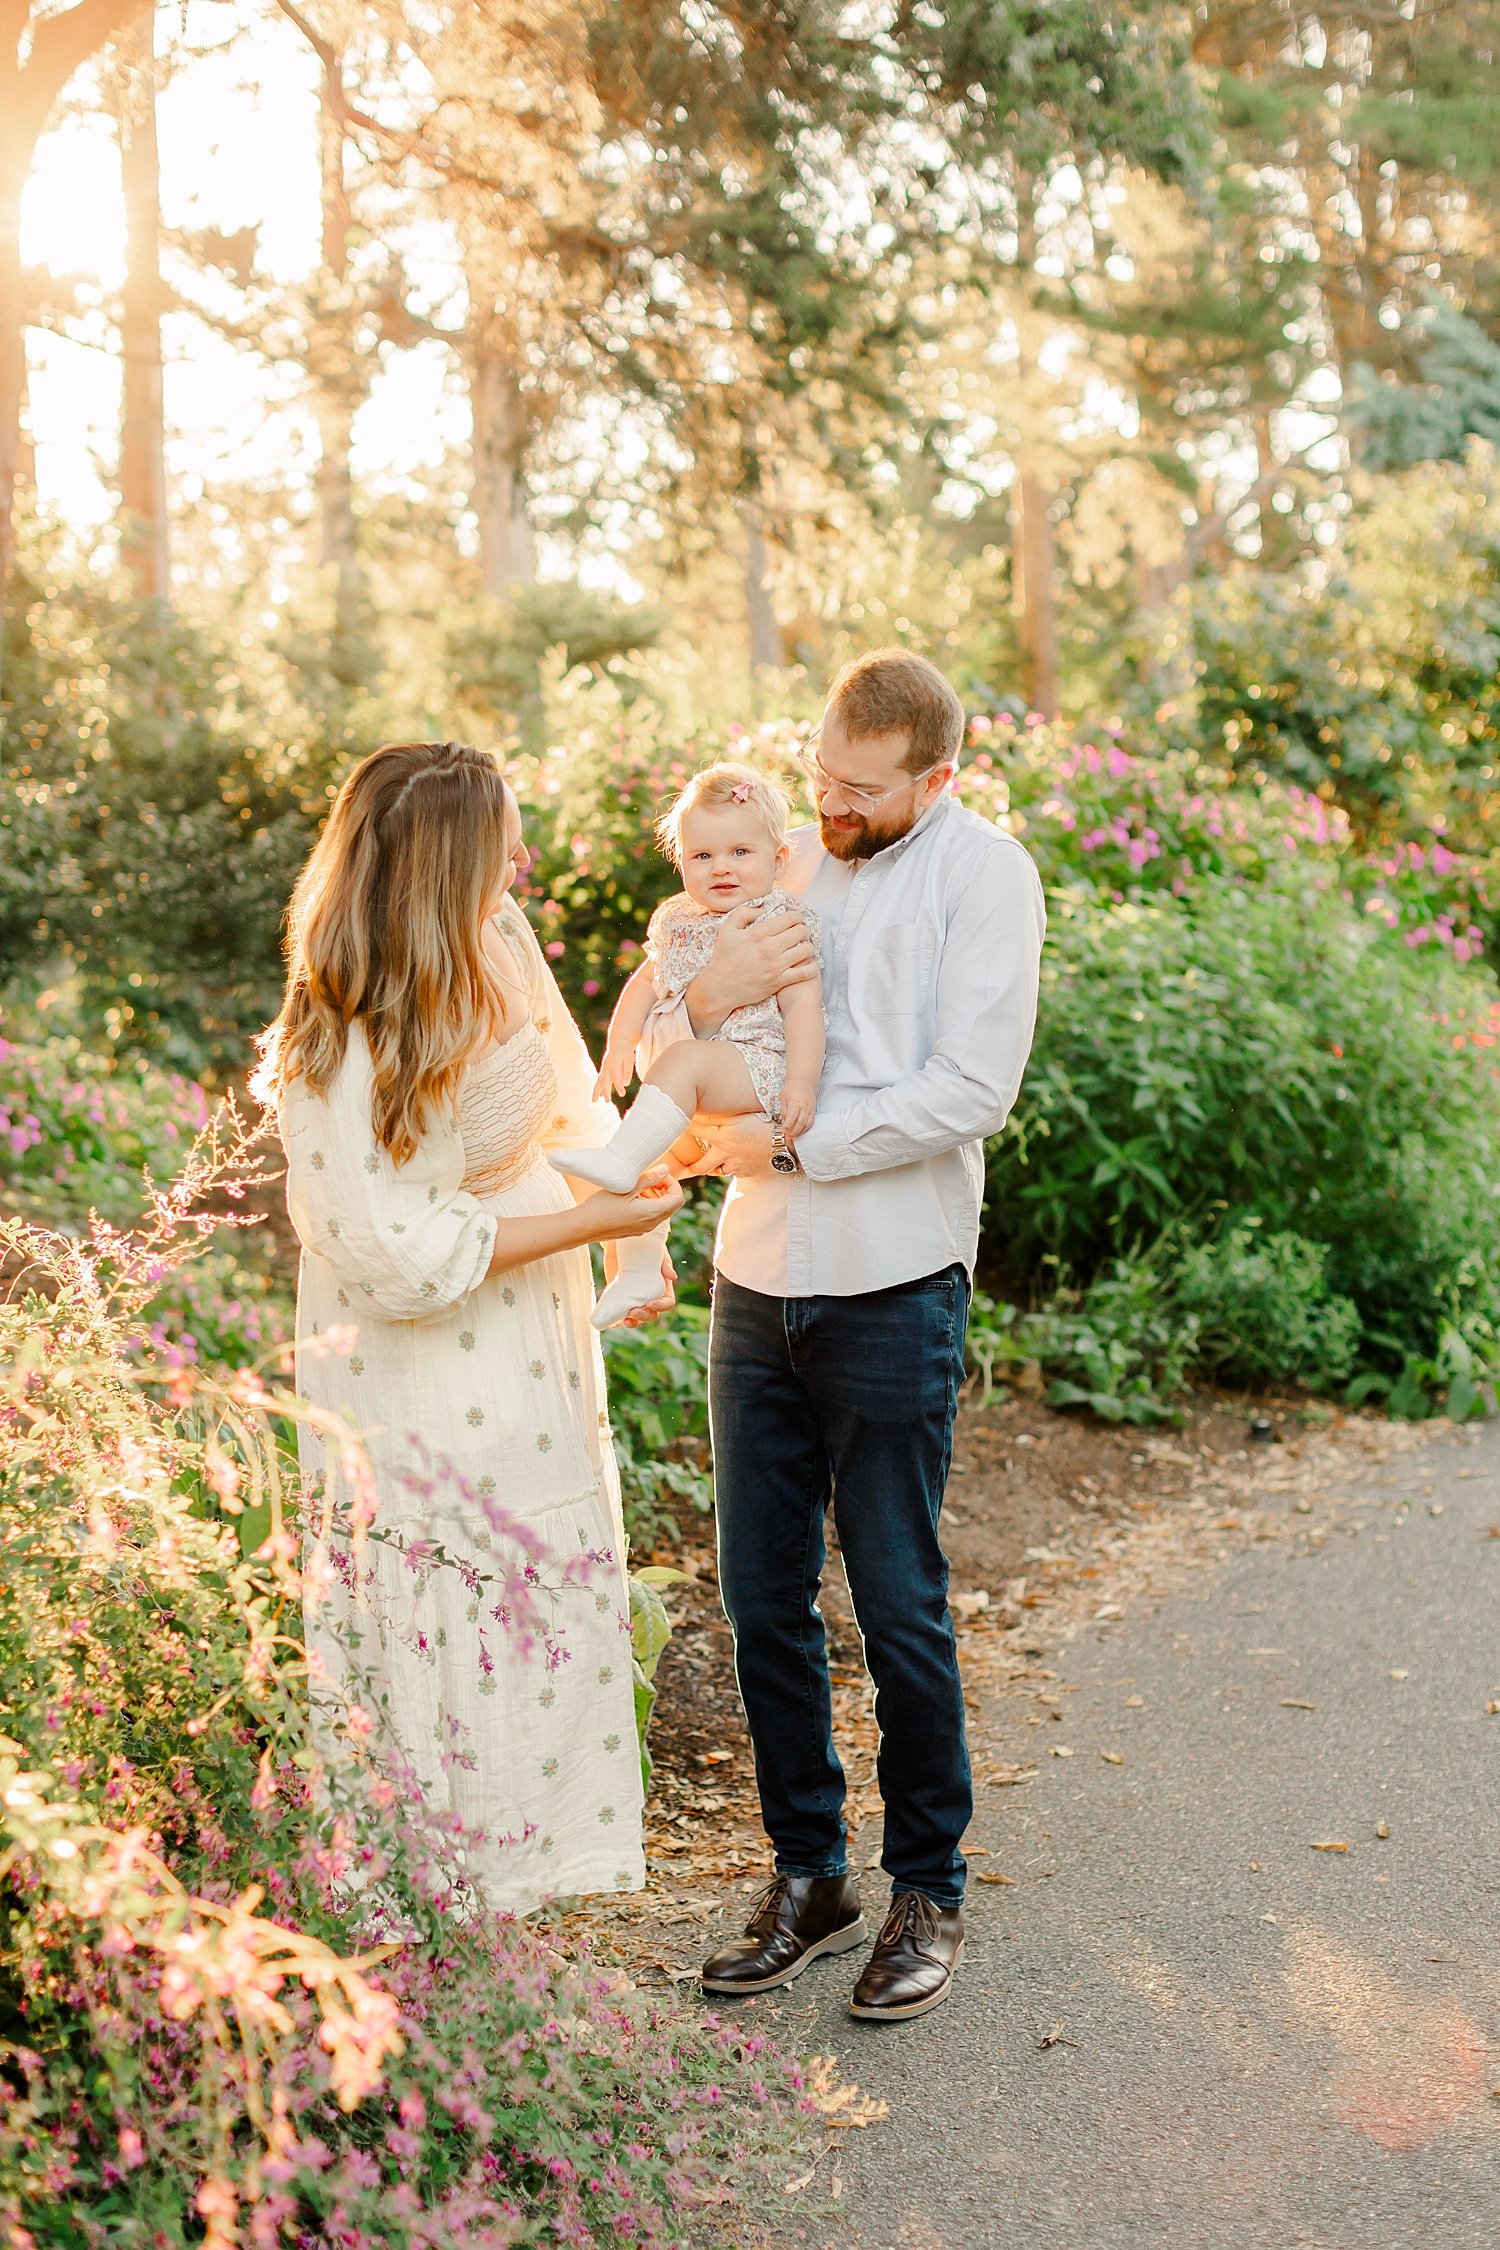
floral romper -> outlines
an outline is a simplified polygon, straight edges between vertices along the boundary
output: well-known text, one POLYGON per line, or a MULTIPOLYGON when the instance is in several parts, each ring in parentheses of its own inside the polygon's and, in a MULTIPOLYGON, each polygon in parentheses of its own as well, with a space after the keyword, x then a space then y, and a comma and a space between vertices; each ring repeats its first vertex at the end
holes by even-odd
MULTIPOLYGON (((658 906, 647 929, 646 950, 653 966, 655 990, 663 1000, 675 999, 708 963, 723 916, 703 908, 682 892, 658 906)), ((781 1010, 774 996, 762 1002, 735 1010, 709 1038, 733 1043, 744 1059, 759 1103, 768 1116, 779 1114, 787 1067, 785 1029, 781 1010)), ((816 955, 820 949, 821 935, 817 916, 790 893, 777 886, 757 901, 758 919, 789 912, 802 916, 816 955)))

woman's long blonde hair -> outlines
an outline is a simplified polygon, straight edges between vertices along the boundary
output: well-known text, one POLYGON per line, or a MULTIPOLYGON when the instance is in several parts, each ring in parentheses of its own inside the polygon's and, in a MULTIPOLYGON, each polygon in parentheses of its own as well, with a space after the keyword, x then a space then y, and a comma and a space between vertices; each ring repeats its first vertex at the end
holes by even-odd
POLYGON ((281 1012, 261 1040, 261 1063, 252 1084, 262 1099, 273 1103, 299 1075, 316 1095, 325 1092, 345 1058, 351 1022, 363 1027, 373 1063, 372 1127, 397 1164, 410 1159, 432 1113, 452 1102, 465 1061, 502 1027, 503 1006, 482 946, 482 922, 502 883, 508 855, 505 781, 494 759, 462 743, 386 745, 363 760, 346 778, 291 898, 286 942, 287 980, 281 1012))

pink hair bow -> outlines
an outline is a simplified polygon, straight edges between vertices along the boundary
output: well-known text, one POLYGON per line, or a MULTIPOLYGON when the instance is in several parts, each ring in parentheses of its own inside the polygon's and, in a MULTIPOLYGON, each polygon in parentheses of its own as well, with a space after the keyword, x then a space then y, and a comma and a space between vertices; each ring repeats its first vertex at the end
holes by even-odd
POLYGON ((739 780, 732 785, 730 795, 732 801, 738 804, 743 804, 749 801, 753 790, 753 783, 748 780, 739 780))

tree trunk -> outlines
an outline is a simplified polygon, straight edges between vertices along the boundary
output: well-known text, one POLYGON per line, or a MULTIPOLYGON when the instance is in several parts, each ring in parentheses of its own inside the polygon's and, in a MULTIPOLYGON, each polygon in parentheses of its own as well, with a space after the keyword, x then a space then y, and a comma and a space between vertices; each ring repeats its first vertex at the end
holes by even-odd
POLYGON ((159 174, 156 119, 156 79, 152 20, 149 16, 120 43, 117 90, 127 230, 126 275, 121 324, 124 378, 119 484, 123 523, 122 556, 141 600, 167 600, 170 591, 161 333, 162 293, 159 257, 159 174))
POLYGON ((745 578, 752 674, 782 667, 785 661, 783 637, 773 604, 767 577, 768 554, 759 509, 747 504, 742 510, 746 534, 745 578))
POLYGON ((482 581, 485 592, 500 596, 517 586, 531 585, 535 578, 534 535, 525 504, 524 465, 530 426, 525 400, 509 361, 480 343, 470 357, 469 382, 472 418, 472 502, 478 523, 482 581))
MULTIPOLYGON (((1049 507, 1054 496, 1037 472, 1017 457, 1011 493, 1012 584, 1022 668, 1022 686, 1028 709, 1051 719, 1057 709, 1057 644, 1055 538, 1049 507)), ((1029 173, 1018 169, 1015 184, 1017 224, 1017 264, 1028 279, 1034 278, 1036 253, 1035 182, 1029 173)), ((1023 347, 1017 355, 1017 381, 1024 386, 1034 373, 1023 347)))
POLYGON ((1052 495, 1040 477, 1018 465, 1011 496, 1013 585, 1022 663, 1022 685, 1028 709, 1049 718, 1056 715, 1058 699, 1057 636, 1054 530, 1050 512, 1052 495))
MULTIPOLYGON (((55 100, 75 70, 132 17, 144 11, 150 0, 84 0, 46 16, 35 14, 26 0, 7 0, 0 12, 0 616, 13 558, 15 490, 20 448, 20 412, 25 385, 24 298, 19 236, 21 195, 35 150, 55 100), (30 47, 24 66, 20 60, 21 42, 29 33, 30 47)), ((3 665, 3 638, 0 634, 0 661, 3 665)))
POLYGON ((319 436, 318 496, 321 563, 334 572, 334 637, 341 646, 357 641, 365 619, 365 585, 358 547, 352 468, 353 425, 366 388, 366 372, 357 348, 356 310, 350 291, 351 216, 345 169, 346 143, 342 52, 332 47, 316 47, 320 63, 321 269, 308 310, 308 357, 319 436))
MULTIPOLYGON (((0 598, 9 578, 13 545, 15 496, 20 457, 20 419, 26 379, 25 340, 19 236, 20 195, 31 150, 20 163, 10 142, 0 142, 0 598)), ((3 660, 3 638, 0 634, 0 664, 3 660)))
POLYGON ((5 596, 13 560, 15 492, 20 452, 20 415, 25 386, 24 295, 20 248, 20 200, 36 147, 55 100, 75 70, 104 44, 117 29, 146 8, 150 0, 84 0, 46 16, 35 15, 26 0, 9 0, 0 11, 0 685, 3 689, 5 596), (31 46, 24 66, 20 62, 21 41, 29 33, 31 46))

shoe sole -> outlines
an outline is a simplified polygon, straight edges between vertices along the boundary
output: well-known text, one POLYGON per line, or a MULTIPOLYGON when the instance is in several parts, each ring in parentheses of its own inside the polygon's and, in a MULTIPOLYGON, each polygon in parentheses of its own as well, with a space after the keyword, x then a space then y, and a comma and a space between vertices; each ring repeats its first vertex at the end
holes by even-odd
POLYGON ((923 1999, 897 2007, 889 2006, 862 2006, 850 1999, 849 2013, 858 2020, 872 2022, 909 2020, 925 2014, 944 2004, 951 1995, 953 1979, 963 1957, 963 1941, 959 1942, 948 1978, 938 1991, 923 1999))
POLYGON ((867 1932, 862 1914, 855 1922, 830 1934, 810 1947, 788 1968, 772 1976, 758 1980, 714 1980, 704 1976, 700 1980, 702 1990, 720 1996, 746 1995, 779 1988, 791 1982, 816 1960, 844 1953, 864 1942, 867 1932))

